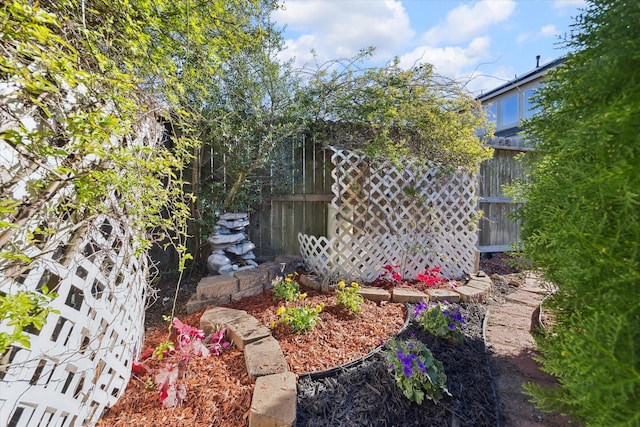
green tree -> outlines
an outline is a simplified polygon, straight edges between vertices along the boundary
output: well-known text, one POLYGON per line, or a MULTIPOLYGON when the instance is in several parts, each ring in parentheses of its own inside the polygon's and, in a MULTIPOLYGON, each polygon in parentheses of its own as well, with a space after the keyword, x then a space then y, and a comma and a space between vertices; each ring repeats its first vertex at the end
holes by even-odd
POLYGON ((289 63, 279 63, 278 54, 284 49, 281 33, 269 19, 269 11, 265 10, 260 20, 264 36, 260 42, 246 48, 227 59, 222 65, 223 72, 212 81, 213 86, 205 108, 203 131, 203 151, 213 158, 204 158, 206 176, 202 178, 201 189, 207 198, 201 202, 202 215, 212 218, 212 212, 238 211, 249 210, 258 201, 262 174, 263 176, 266 168, 272 167, 281 171, 288 170, 291 165, 277 162, 280 153, 291 150, 295 135, 301 132, 302 120, 295 102, 299 88, 297 77, 292 71, 289 63))
POLYGON ((306 69, 301 72, 309 75, 304 104, 315 134, 330 144, 363 151, 371 157, 385 157, 397 161, 403 154, 453 167, 461 166, 473 169, 477 168, 482 160, 490 158, 492 152, 484 143, 492 136, 491 131, 479 136, 478 129, 487 129, 486 117, 479 102, 469 95, 462 84, 435 74, 432 65, 424 64, 405 69, 401 67, 397 58, 383 67, 363 68, 363 63, 374 51, 369 47, 351 59, 330 61, 313 69, 306 69))
POLYGON ((640 376, 640 192, 640 26, 640 3, 615 0, 593 0, 574 23, 571 34, 565 42, 570 49, 563 65, 551 74, 550 81, 540 92, 538 99, 543 111, 526 124, 526 133, 536 144, 536 153, 527 165, 530 182, 524 185, 522 194, 526 203, 521 211, 525 252, 548 280, 557 285, 557 290, 549 302, 549 308, 555 320, 549 332, 538 340, 544 369, 558 379, 559 385, 553 388, 529 387, 538 404, 544 409, 565 412, 592 426, 640 426, 640 376))
MULTIPOLYGON (((199 143, 198 125, 210 85, 209 81, 217 76, 225 59, 249 45, 260 42, 262 31, 257 19, 263 8, 271 8, 275 2, 264 0, 216 0, 201 2, 186 0, 42 0, 38 1, 10 0, 0 5, 0 88, 0 140, 17 161, 11 167, 18 171, 2 182, 2 202, 0 206, 0 253, 1 291, 10 297, 25 289, 11 282, 39 261, 25 252, 30 245, 43 243, 67 224, 63 221, 72 216, 78 228, 88 225, 97 214, 125 215, 134 227, 137 248, 141 254, 156 239, 168 235, 184 261, 188 258, 184 242, 191 195, 186 193, 182 172, 199 143), (145 116, 163 111, 177 130, 171 137, 171 147, 153 147, 134 141, 137 127, 145 116), (37 225, 41 215, 46 215, 47 227, 37 225), (104 195, 117 194, 117 206, 104 195)), ((14 310, 13 304, 3 304, 0 319, 26 327, 20 313, 45 313, 44 309, 14 310)), ((47 300, 36 296, 29 299, 42 306, 47 300)))

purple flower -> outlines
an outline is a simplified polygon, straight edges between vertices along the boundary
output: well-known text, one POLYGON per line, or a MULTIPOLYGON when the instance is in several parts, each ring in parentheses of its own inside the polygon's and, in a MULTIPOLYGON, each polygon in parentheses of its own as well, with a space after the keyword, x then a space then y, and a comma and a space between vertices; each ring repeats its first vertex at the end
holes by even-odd
POLYGON ((397 357, 401 362, 403 366, 403 371, 405 376, 410 377, 412 374, 412 362, 414 358, 415 360, 416 355, 409 353, 408 355, 404 355, 403 351, 398 349, 397 353, 397 357))
POLYGON ((417 317, 421 314, 421 312, 427 309, 428 309, 429 305, 428 303, 424 301, 421 301, 415 306, 414 311, 414 316, 417 317))
POLYGON ((426 368, 424 364, 419 360, 418 359, 417 364, 422 373, 426 373, 426 368))

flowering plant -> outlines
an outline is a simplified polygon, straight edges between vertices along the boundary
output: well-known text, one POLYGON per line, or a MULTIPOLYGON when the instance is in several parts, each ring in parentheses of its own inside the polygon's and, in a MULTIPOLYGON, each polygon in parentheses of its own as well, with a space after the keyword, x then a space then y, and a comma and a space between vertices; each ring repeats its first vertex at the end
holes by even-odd
POLYGON ((446 279, 440 275, 440 265, 432 268, 428 269, 423 273, 419 273, 416 275, 416 279, 424 284, 428 287, 433 287, 442 283, 446 281, 446 279))
POLYGON ((356 282, 352 282, 348 287, 344 281, 340 281, 338 284, 337 295, 337 303, 345 308, 353 315, 359 314, 362 310, 363 297, 358 292, 361 286, 356 282))
POLYGON ((383 271, 376 279, 373 284, 383 280, 388 280, 395 283, 400 283, 403 281, 403 277, 401 275, 397 270, 401 265, 393 265, 387 264, 382 267, 383 271))
MULTIPOLYGON (((320 319, 319 314, 324 307, 323 304, 318 304, 314 307, 312 307, 303 301, 302 305, 292 306, 282 306, 276 311, 279 318, 279 323, 288 325, 292 333, 304 333, 312 329, 320 319)), ((299 294, 299 301, 306 299, 306 293, 299 294)))
POLYGON ((299 285, 294 279, 294 274, 289 274, 284 278, 280 276, 273 279, 273 283, 274 300, 283 300, 287 302, 295 301, 299 298, 300 292, 299 285))
POLYGON ((385 355, 388 370, 405 396, 418 404, 422 404, 425 397, 431 400, 440 400, 444 394, 450 394, 446 386, 446 376, 441 362, 434 358, 432 352, 422 343, 413 336, 409 339, 405 340, 390 339, 386 344, 385 355))
POLYGON ((423 300, 414 307, 414 316, 417 322, 425 331, 437 336, 453 340, 460 343, 464 342, 464 336, 460 329, 465 322, 459 307, 448 303, 447 301, 430 304, 423 300))

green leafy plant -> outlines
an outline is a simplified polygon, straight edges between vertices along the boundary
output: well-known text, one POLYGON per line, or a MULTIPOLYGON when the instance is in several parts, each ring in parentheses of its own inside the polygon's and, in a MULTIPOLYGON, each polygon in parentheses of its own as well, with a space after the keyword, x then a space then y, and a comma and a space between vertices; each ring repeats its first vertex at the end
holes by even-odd
POLYGON ((464 342, 464 335, 459 328, 466 322, 465 321, 460 311, 459 306, 453 305, 446 302, 437 302, 432 304, 422 301, 414 307, 414 316, 418 324, 426 331, 436 336, 452 340, 460 343, 464 342))
POLYGON ((344 281, 340 281, 338 284, 337 295, 337 304, 347 309, 351 315, 355 315, 361 312, 362 310, 363 297, 359 294, 360 286, 357 282, 352 282, 348 287, 344 281))
POLYGON ((300 295, 300 291, 299 284, 294 280, 295 274, 289 274, 284 278, 280 277, 276 277, 272 282, 273 286, 273 296, 275 300, 283 300, 287 302, 292 302, 298 300, 300 295))
POLYGON ((320 312, 324 309, 324 304, 318 304, 315 306, 311 306, 303 300, 308 296, 304 293, 299 296, 298 301, 299 305, 285 306, 281 306, 276 313, 279 318, 279 323, 287 325, 290 329, 291 333, 305 333, 313 329, 313 328, 320 319, 320 312))
POLYGON ((409 339, 403 340, 393 338, 387 341, 384 353, 388 371, 394 378, 397 385, 408 399, 422 405, 425 397, 431 400, 440 400, 444 394, 450 394, 446 386, 447 378, 441 362, 434 358, 432 353, 426 345, 413 336, 409 339))
POLYGON ((4 332, 0 332, 0 355, 6 352, 9 347, 16 342, 27 348, 30 348, 30 342, 29 335, 25 334, 25 329, 32 328, 36 330, 41 330, 45 323, 49 313, 59 313, 59 311, 49 307, 50 302, 58 296, 55 292, 49 291, 45 285, 40 292, 34 292, 20 291, 14 294, 6 294, 0 291, 0 323, 13 328, 12 333, 4 332))
POLYGON ((628 2, 608 0, 588 1, 564 44, 570 51, 561 65, 548 75, 536 98, 540 111, 524 125, 525 136, 533 141, 536 150, 525 157, 526 181, 521 183, 520 196, 525 202, 519 214, 522 223, 523 253, 547 281, 553 284, 555 292, 545 307, 554 320, 547 333, 539 335, 536 340, 544 370, 558 379, 556 387, 529 387, 541 409, 572 415, 578 423, 590 426, 640 426, 640 298, 640 215, 638 190, 640 186, 640 145, 638 137, 640 118, 640 65, 637 55, 630 52, 640 52, 640 8, 628 2))

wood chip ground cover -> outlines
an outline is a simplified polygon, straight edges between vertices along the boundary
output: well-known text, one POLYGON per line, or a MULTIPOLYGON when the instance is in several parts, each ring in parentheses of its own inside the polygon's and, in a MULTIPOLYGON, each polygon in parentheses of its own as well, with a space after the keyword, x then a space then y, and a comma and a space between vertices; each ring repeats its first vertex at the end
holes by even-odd
MULTIPOLYGON (((482 332, 483 305, 463 306, 469 319, 465 327, 466 341, 463 347, 428 336, 412 325, 402 334, 414 333, 429 346, 435 357, 442 361, 448 377, 447 385, 452 394, 437 405, 428 401, 419 406, 407 400, 395 385, 380 354, 375 354, 365 362, 338 375, 318 380, 303 374, 299 382, 297 426, 403 426, 408 425, 435 426, 450 425, 455 416, 460 426, 492 426, 496 424, 495 403, 482 332)), ((99 427, 170 425, 211 426, 248 426, 248 413, 255 382, 247 376, 242 352, 234 348, 218 356, 191 359, 185 376, 188 392, 185 402, 177 408, 162 409, 157 391, 146 387, 145 378, 133 378, 123 396, 98 423, 99 427)), ((403 327, 406 316, 406 306, 389 303, 379 305, 366 300, 362 314, 354 318, 335 306, 335 293, 323 294, 307 289, 309 304, 325 303, 321 319, 312 332, 302 335, 288 334, 284 325, 278 325, 271 331, 280 344, 291 370, 298 374, 320 371, 342 365, 366 355, 403 327)), ((245 310, 267 326, 277 319, 276 312, 280 304, 273 301, 271 290, 263 294, 245 299, 228 307, 245 310)), ((153 326, 148 324, 145 347, 154 347, 167 338, 166 324, 155 321, 153 326)), ((180 316, 184 322, 197 327, 202 311, 189 316, 180 316)), ((161 364, 153 362, 150 367, 157 369, 161 364)), ((151 318, 162 318, 156 314, 151 318)))

